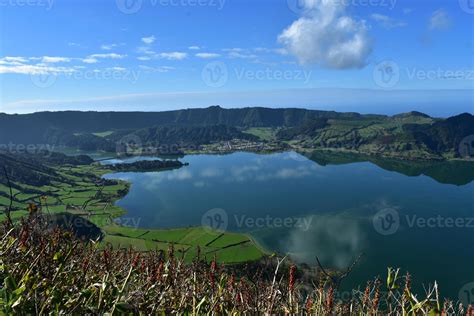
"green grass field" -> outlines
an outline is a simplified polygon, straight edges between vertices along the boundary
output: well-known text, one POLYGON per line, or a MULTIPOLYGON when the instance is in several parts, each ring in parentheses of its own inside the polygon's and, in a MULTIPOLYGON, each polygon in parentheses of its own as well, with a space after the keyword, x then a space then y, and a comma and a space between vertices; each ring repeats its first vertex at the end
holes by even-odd
POLYGON ((262 141, 272 141, 276 140, 276 134, 277 130, 273 128, 270 128, 264 127, 262 128, 251 128, 244 131, 242 132, 249 134, 259 137, 262 141))
POLYGON ((191 261, 197 254, 198 246, 201 252, 201 257, 211 260, 215 257, 219 262, 232 263, 238 263, 260 259, 265 253, 258 248, 250 238, 242 234, 228 233, 222 233, 201 227, 194 227, 177 229, 159 230, 155 229, 151 230, 126 227, 114 225, 113 224, 102 228, 105 233, 104 244, 110 244, 116 248, 126 248, 131 247, 137 250, 143 251, 166 250, 172 244, 177 252, 182 254, 186 261, 191 261))

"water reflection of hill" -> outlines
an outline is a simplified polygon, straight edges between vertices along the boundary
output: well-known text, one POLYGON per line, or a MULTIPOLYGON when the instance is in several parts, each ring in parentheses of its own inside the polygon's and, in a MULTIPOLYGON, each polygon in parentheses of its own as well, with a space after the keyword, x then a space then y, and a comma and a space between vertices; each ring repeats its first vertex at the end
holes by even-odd
POLYGON ((407 161, 391 159, 387 159, 362 155, 351 153, 329 152, 315 151, 307 157, 322 166, 331 165, 340 165, 358 162, 370 162, 386 170, 400 173, 411 177, 423 175, 430 177, 440 183, 447 184, 452 184, 460 186, 468 184, 474 180, 474 162, 460 161, 407 161))

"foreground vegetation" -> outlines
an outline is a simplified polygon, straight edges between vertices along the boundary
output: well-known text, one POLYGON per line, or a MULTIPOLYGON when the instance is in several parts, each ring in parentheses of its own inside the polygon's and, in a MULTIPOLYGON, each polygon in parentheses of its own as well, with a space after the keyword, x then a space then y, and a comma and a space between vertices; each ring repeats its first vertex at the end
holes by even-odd
POLYGON ((237 268, 221 266, 214 260, 203 260, 198 247, 191 263, 185 263, 183 256, 172 244, 167 251, 157 250, 145 253, 127 249, 109 247, 101 248, 94 241, 79 241, 73 233, 60 229, 49 223, 46 216, 35 209, 30 209, 29 216, 13 227, 5 222, 0 229, 0 313, 9 314, 124 314, 169 314, 173 313, 190 314, 284 314, 331 315, 474 315, 473 308, 439 298, 436 282, 422 298, 411 292, 411 279, 410 275, 401 276, 398 270, 389 269, 386 281, 377 279, 363 287, 344 294, 338 291, 338 284, 333 277, 322 273, 316 279, 303 281, 297 267, 275 258, 262 261, 259 265, 241 266, 237 268))

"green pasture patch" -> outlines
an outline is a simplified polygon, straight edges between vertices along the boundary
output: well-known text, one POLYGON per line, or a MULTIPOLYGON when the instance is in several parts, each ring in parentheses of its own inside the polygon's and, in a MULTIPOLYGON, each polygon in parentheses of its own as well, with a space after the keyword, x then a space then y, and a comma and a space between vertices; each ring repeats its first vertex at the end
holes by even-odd
POLYGON ((218 261, 228 263, 239 263, 243 262, 259 260, 265 254, 261 250, 256 247, 252 242, 247 243, 222 249, 212 253, 208 253, 207 256, 215 254, 218 261))
POLYGON ((272 128, 268 128, 262 127, 264 128, 251 128, 243 131, 243 133, 245 133, 259 137, 262 140, 266 141, 270 141, 275 140, 276 136, 276 130, 272 128))

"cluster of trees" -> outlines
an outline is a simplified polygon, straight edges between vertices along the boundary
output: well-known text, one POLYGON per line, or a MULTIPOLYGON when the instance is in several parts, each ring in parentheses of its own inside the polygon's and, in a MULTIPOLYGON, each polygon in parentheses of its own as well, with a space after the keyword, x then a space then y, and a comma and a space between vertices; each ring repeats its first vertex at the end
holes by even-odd
POLYGON ((139 172, 156 171, 166 169, 181 168, 184 164, 177 160, 142 160, 144 161, 139 161, 132 163, 126 163, 116 164, 109 167, 113 170, 120 172, 139 172))

